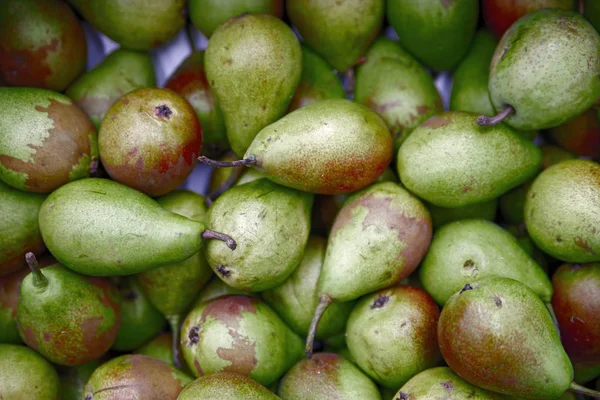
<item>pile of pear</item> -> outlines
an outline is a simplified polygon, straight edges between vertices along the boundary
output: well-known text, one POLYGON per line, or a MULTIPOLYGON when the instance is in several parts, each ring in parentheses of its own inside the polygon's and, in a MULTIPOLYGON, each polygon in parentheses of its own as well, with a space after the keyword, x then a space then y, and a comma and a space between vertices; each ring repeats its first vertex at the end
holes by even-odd
POLYGON ((600 1, 594 0, 286 0, 3 0, 0 10, 0 399, 288 400, 567 399, 600 398, 600 50, 600 1), (164 83, 157 80, 156 54, 178 35, 188 40, 192 51, 164 83), (94 66, 87 64, 90 26, 119 45, 94 66), (212 171, 203 190, 189 190, 193 171, 212 171), (194 42, 199 32, 206 40, 202 50, 194 42), (452 90, 438 90, 450 78, 452 90))

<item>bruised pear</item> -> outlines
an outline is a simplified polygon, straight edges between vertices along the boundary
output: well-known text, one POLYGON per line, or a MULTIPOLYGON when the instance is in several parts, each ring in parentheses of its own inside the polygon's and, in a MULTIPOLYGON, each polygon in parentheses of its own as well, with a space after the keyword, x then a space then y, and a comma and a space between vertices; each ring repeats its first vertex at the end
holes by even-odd
POLYGON ((200 377, 188 384, 177 398, 177 400, 217 399, 221 400, 276 400, 281 399, 268 389, 252 379, 240 374, 227 372, 218 372, 212 374, 200 377))

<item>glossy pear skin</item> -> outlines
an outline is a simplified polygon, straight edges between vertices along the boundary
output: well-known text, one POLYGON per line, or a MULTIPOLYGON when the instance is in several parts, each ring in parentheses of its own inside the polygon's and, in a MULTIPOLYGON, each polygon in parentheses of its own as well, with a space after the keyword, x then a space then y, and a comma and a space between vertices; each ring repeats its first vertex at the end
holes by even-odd
POLYGON ((532 290, 546 303, 550 302, 553 292, 551 283, 545 272, 519 245, 515 237, 494 223, 483 220, 464 220, 448 224, 436 231, 429 250, 419 270, 421 282, 426 290, 435 299, 437 303, 443 306, 453 294, 461 290, 465 284, 474 282, 492 276, 500 276, 517 280, 526 285, 532 290))
POLYGON ((588 110, 581 115, 561 125, 550 130, 550 138, 557 144, 567 150, 582 156, 596 157, 600 157, 600 122, 599 109, 594 107, 588 110))
POLYGON ((44 88, 61 92, 80 74, 85 70, 87 59, 87 44, 84 32, 77 17, 68 5, 59 0, 5 0, 0 14, 0 80, 8 86, 16 86, 44 88))
POLYGON ((336 300, 346 301, 355 299, 363 295, 392 285, 400 281, 414 271, 424 256, 430 244, 432 232, 431 221, 429 213, 420 201, 396 183, 384 182, 375 184, 349 198, 337 216, 329 236, 325 259, 318 284, 319 295, 325 294, 336 300))
POLYGON ((382 400, 378 389, 371 379, 360 370, 356 365, 337 354, 331 353, 315 353, 311 359, 303 359, 288 371, 279 383, 277 394, 284 400, 320 399, 324 400, 347 399, 382 400))
POLYGON ((550 128, 561 124, 589 109, 600 95, 600 37, 593 27, 585 19, 574 12, 555 9, 541 9, 533 12, 518 20, 503 36, 495 51, 490 68, 489 94, 495 110, 499 112, 509 105, 516 111, 503 120, 515 129, 529 130, 550 128))
POLYGON ((260 131, 246 152, 245 157, 254 156, 257 161, 255 168, 264 173, 270 179, 280 184, 300 190, 320 194, 336 194, 353 192, 363 188, 375 181, 383 172, 392 159, 392 139, 384 122, 372 110, 345 99, 325 99, 296 110, 260 131))
POLYGON ((47 193, 71 181, 89 176, 92 165, 98 158, 97 139, 96 131, 88 116, 82 111, 67 96, 44 89, 22 88, 6 88, 0 88, 0 107, 2 111, 0 121, 0 130, 3 134, 0 138, 0 179, 17 189, 33 192, 47 193))
POLYGON ((97 129, 112 104, 125 94, 139 88, 152 87, 156 85, 155 73, 151 58, 148 53, 139 52, 123 49, 118 49, 108 55, 96 67, 82 75, 69 86, 65 93, 69 97, 89 116, 97 129))
POLYGON ((545 170, 536 178, 527 194, 525 205, 525 222, 532 239, 543 251, 560 260, 567 262, 591 262, 600 261, 600 233, 597 229, 600 225, 600 205, 597 200, 600 195, 600 165, 592 161, 578 159, 564 161, 545 170))
POLYGON ((248 14, 228 19, 214 33, 205 52, 205 71, 211 88, 217 97, 223 111, 228 140, 233 151, 241 157, 261 129, 277 120, 284 114, 300 80, 302 68, 300 44, 291 29, 283 22, 274 16, 261 14, 248 14))
POLYGON ((268 389, 252 379, 236 373, 224 372, 219 372, 200 377, 187 385, 177 398, 177 400, 216 399, 223 400, 245 400, 249 399, 258 400, 276 400, 281 399, 268 389))
POLYGON ((204 225, 163 209, 156 201, 136 190, 109 180, 97 178, 91 178, 73 182, 53 192, 42 205, 39 219, 42 236, 48 248, 59 261, 69 268, 86 275, 103 276, 128 275, 164 265, 183 261, 199 251, 201 244, 201 233, 205 230, 204 225))
POLYGON ((541 151, 532 142, 523 138, 506 125, 501 124, 491 127, 482 127, 476 124, 477 115, 473 113, 451 111, 439 114, 429 119, 419 126, 404 143, 398 153, 397 171, 403 184, 413 193, 427 201, 441 207, 454 208, 489 201, 523 183, 539 171, 541 164, 541 151))
POLYGON ((517 281, 507 278, 493 277, 474 283, 453 295, 442 310, 438 326, 438 339, 441 352, 449 367, 470 383, 485 389, 509 395, 535 399, 558 399, 570 386, 573 376, 573 368, 560 342, 558 332, 544 303, 526 286, 517 281))

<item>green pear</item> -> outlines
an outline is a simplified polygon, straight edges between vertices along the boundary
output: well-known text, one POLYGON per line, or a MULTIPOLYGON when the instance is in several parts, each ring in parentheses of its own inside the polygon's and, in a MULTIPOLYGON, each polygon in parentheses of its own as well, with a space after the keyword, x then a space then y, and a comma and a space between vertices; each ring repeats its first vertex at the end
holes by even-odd
POLYGON ((125 94, 139 88, 156 86, 155 73, 151 58, 148 53, 144 53, 123 49, 118 49, 105 57, 103 61, 94 68, 81 76, 70 85, 65 93, 69 97, 88 115, 98 129, 100 124, 111 105, 125 94))
POLYGON ((235 241, 226 235, 205 229, 204 224, 163 209, 156 201, 136 190, 106 179, 91 178, 73 182, 60 188, 52 193, 42 205, 39 218, 40 230, 47 247, 62 264, 69 268, 86 275, 99 276, 130 275, 161 266, 183 261, 195 254, 201 249, 203 239, 218 238, 226 240, 231 249, 235 249, 235 241))
POLYGON ((330 353, 317 353, 310 359, 303 359, 290 369, 281 380, 276 393, 284 400, 330 400, 345 399, 382 400, 378 389, 371 379, 367 376, 355 365, 338 354, 330 353))
POLYGON ((434 229, 451 222, 466 219, 482 219, 491 221, 495 221, 498 205, 498 199, 495 198, 486 202, 455 208, 449 208, 439 207, 433 204, 425 204, 430 213, 434 229))
POLYGON ((205 376, 201 376, 186 386, 177 398, 177 400, 196 400, 200 399, 229 400, 278 400, 280 398, 263 386, 254 380, 245 376, 236 373, 224 372, 218 372, 205 376))
POLYGON ((600 4, 593 0, 583 0, 583 16, 595 27, 598 32, 600 32, 600 4))
POLYGON ((134 351, 135 354, 140 354, 153 357, 175 367, 183 372, 187 375, 191 376, 194 374, 187 367, 180 351, 179 350, 179 337, 174 338, 173 332, 168 332, 159 335, 134 351), (178 350, 175 354, 173 351, 173 342, 177 343, 178 350), (176 364, 181 365, 177 368, 176 364))
POLYGON ((396 151, 416 127, 433 115, 443 111, 442 101, 431 76, 413 57, 395 42, 388 38, 377 38, 366 54, 366 61, 358 67, 357 72, 354 100, 370 108, 384 119, 393 137, 396 151))
POLYGON ((303 342, 277 315, 266 303, 255 297, 240 295, 232 295, 217 298, 202 304, 191 311, 183 324, 180 341, 185 360, 196 376, 210 375, 216 372, 236 372, 254 379, 267 387, 276 381, 298 361, 302 358, 303 342))
POLYGON ((229 142, 233 151, 239 155, 243 155, 256 135, 261 129, 277 120, 284 114, 300 80, 302 68, 300 44, 291 29, 283 22, 274 16, 261 14, 247 14, 231 18, 221 24, 212 36, 205 53, 205 71, 211 88, 217 97, 222 108, 229 142))
POLYGON ((534 242, 546 253, 562 261, 571 262, 591 262, 600 261, 600 204, 598 200, 600 193, 600 165, 592 161, 577 159, 561 162, 545 170, 536 178, 527 194, 525 205, 525 222, 530 235, 534 242))
POLYGON ((98 152, 96 131, 88 116, 82 111, 67 96, 44 89, 22 88, 6 88, 0 88, 0 173, 0 180, 18 189, 33 192, 47 193, 71 181, 89 176, 97 167, 98 152))
POLYGON ((279 185, 267 179, 259 180, 231 188, 216 200, 209 212, 209 226, 213 229, 225 229, 238 238, 235 252, 214 242, 206 245, 206 257, 211 267, 218 276, 229 285, 243 291, 262 291, 279 285, 288 278, 300 262, 310 231, 310 215, 313 199, 313 195, 279 185))
POLYGON ((38 353, 31 349, 25 346, 8 344, 0 344, 0 394, 3 398, 13 400, 55 400, 59 398, 59 378, 57 373, 53 366, 38 353))
POLYGON ((593 27, 580 15, 571 11, 555 9, 541 9, 528 14, 517 21, 503 36, 495 51, 490 67, 489 89, 490 99, 498 114, 495 118, 481 117, 477 122, 484 125, 494 124, 502 120, 515 129, 531 130, 555 127, 581 114, 593 105, 600 94, 600 37, 593 27))
POLYGON ((387 5, 387 17, 398 36, 400 45, 412 54, 427 67, 436 70, 448 70, 453 68, 463 57, 467 51, 475 33, 479 13, 478 0, 451 1, 429 0, 388 0, 387 5))
POLYGON ((422 289, 401 285, 375 292, 360 299, 352 312, 348 321, 346 334, 348 347, 358 366, 380 385, 396 390, 418 373, 439 364, 441 360, 436 335, 436 329, 440 312, 432 298, 422 289))
POLYGON ((236 185, 240 185, 264 178, 266 178, 265 174, 255 169, 250 169, 243 172, 239 179, 236 183, 236 185))
POLYGON ((534 259, 543 270, 547 273, 548 271, 548 262, 547 255, 540 250, 535 244, 529 235, 529 234, 524 223, 517 225, 504 225, 503 228, 514 236, 517 240, 518 245, 533 259, 534 259))
POLYGON ((357 64, 381 29, 383 24, 385 7, 383 0, 348 0, 343 2, 331 0, 287 0, 286 5, 287 14, 307 45, 314 50, 339 72, 343 73, 357 64))
POLYGON ((499 276, 515 279, 526 285, 540 297, 544 302, 550 303, 552 295, 552 285, 545 272, 519 245, 515 237, 492 222, 484 220, 462 220, 445 225, 436 231, 429 250, 423 261, 419 271, 422 284, 425 289, 435 300, 439 304, 443 306, 453 294, 457 292, 467 283, 475 282, 490 276, 499 276))
POLYGON ((410 191, 428 202, 441 207, 452 208, 467 206, 492 200, 529 179, 539 171, 542 159, 540 149, 530 141, 521 137, 505 124, 488 127, 478 126, 475 121, 476 116, 472 113, 454 111, 441 113, 429 119, 419 126, 404 143, 398 153, 397 169, 402 182, 410 191))
POLYGON ((85 386, 95 369, 101 365, 101 360, 95 360, 81 365, 69 367, 60 367, 57 369, 60 381, 60 400, 81 400, 83 397, 85 386))
POLYGON ((217 277, 213 277, 209 283, 201 289, 200 293, 193 305, 192 308, 198 308, 202 303, 207 302, 222 296, 231 295, 239 295, 258 296, 260 293, 255 293, 239 290, 226 284, 225 282, 217 277))

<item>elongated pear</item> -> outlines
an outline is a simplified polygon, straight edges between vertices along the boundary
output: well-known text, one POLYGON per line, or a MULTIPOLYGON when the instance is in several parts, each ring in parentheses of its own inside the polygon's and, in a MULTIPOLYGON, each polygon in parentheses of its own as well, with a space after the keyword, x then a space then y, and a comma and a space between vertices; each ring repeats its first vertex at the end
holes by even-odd
POLYGON ((250 399, 257 400, 276 400, 281 399, 268 389, 252 379, 240 374, 227 372, 220 372, 207 375, 201 376, 186 386, 177 398, 177 400, 217 399, 222 400, 246 400, 250 399))

